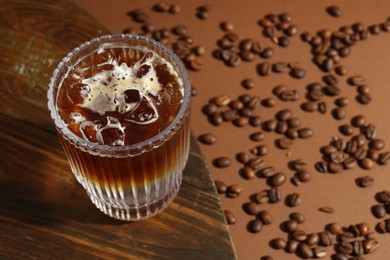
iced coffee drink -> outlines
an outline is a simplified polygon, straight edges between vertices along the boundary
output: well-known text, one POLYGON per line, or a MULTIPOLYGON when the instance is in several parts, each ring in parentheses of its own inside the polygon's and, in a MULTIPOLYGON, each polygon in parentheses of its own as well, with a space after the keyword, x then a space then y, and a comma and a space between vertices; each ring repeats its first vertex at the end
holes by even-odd
POLYGON ((123 220, 138 220, 152 216, 164 209, 173 199, 179 190, 183 170, 188 158, 189 142, 190 87, 187 74, 180 60, 169 50, 155 41, 140 36, 126 35, 113 35, 97 38, 85 43, 74 50, 59 64, 52 78, 48 92, 49 108, 74 175, 86 190, 92 201, 100 210, 112 217, 123 220))

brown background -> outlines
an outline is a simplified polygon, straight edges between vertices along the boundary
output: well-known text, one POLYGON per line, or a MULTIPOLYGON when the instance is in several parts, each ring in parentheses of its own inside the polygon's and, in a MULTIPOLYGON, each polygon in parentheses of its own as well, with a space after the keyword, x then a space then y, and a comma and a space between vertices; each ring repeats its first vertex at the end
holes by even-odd
MULTIPOLYGON (((297 190, 302 195, 303 203, 296 208, 288 208, 282 203, 263 206, 272 213, 274 224, 264 227, 260 233, 254 234, 247 232, 246 225, 253 217, 247 215, 241 208, 251 194, 267 188, 264 180, 258 179, 248 181, 241 178, 238 173, 240 166, 235 160, 228 169, 216 169, 210 162, 218 156, 228 156, 233 159, 236 153, 250 148, 256 145, 247 138, 249 134, 258 130, 251 127, 238 128, 228 124, 218 127, 211 126, 200 110, 210 98, 226 93, 232 97, 247 93, 263 98, 272 96, 271 89, 278 84, 286 84, 288 87, 298 89, 302 97, 307 84, 320 80, 324 74, 311 63, 310 47, 301 41, 298 35, 293 38, 289 47, 284 49, 274 45, 262 36, 257 21, 266 14, 288 12, 293 16, 293 21, 299 28, 299 32, 309 32, 314 33, 321 29, 328 28, 334 31, 341 26, 361 22, 366 25, 383 22, 390 16, 390 1, 280 1, 174 1, 182 7, 182 12, 177 15, 155 13, 150 9, 156 1, 97 1, 77 0, 77 2, 95 16, 99 21, 113 32, 118 33, 128 27, 139 27, 125 15, 130 10, 139 8, 151 15, 151 23, 160 28, 181 24, 186 25, 196 44, 204 45, 208 51, 204 57, 205 69, 199 72, 191 73, 192 83, 199 90, 199 94, 193 100, 192 130, 198 135, 208 132, 215 134, 218 138, 217 144, 213 146, 201 146, 214 177, 229 184, 238 183, 244 186, 244 191, 238 199, 221 198, 223 206, 236 214, 238 220, 236 224, 230 226, 239 259, 259 259, 262 255, 269 254, 278 259, 296 259, 296 255, 291 255, 269 248, 269 240, 276 237, 287 237, 280 229, 278 224, 287 219, 289 214, 294 211, 300 211, 306 215, 306 222, 300 227, 308 232, 320 232, 329 222, 337 222, 344 225, 366 222, 373 228, 378 221, 370 212, 370 208, 375 202, 374 196, 376 192, 390 188, 389 167, 376 166, 369 172, 357 168, 338 175, 321 175, 314 170, 313 166, 320 158, 319 148, 329 142, 333 136, 340 136, 337 127, 342 123, 348 123, 353 115, 362 114, 378 127, 380 136, 390 145, 390 128, 388 123, 390 74, 388 70, 390 62, 390 33, 383 33, 356 44, 352 49, 352 54, 341 62, 348 68, 348 76, 359 74, 364 76, 370 88, 374 101, 365 107, 354 102, 355 90, 344 82, 346 77, 340 79, 343 96, 349 97, 351 103, 348 107, 348 114, 346 119, 339 121, 334 120, 329 113, 325 115, 304 113, 298 106, 304 99, 294 103, 278 102, 273 109, 261 107, 256 112, 265 120, 273 118, 276 111, 289 107, 302 121, 303 125, 312 127, 316 135, 309 140, 296 140, 291 150, 291 157, 286 157, 286 152, 276 149, 273 144, 276 135, 267 133, 264 143, 268 145, 270 151, 265 160, 266 164, 274 166, 289 176, 293 174, 287 167, 287 161, 304 157, 309 163, 313 177, 311 182, 295 187, 289 183, 283 185, 281 189, 284 195, 297 190), (219 27, 220 21, 228 20, 234 23, 235 29, 241 39, 248 37, 258 40, 266 46, 273 46, 276 52, 270 61, 298 62, 307 71, 307 76, 300 80, 293 79, 286 74, 281 75, 273 74, 265 78, 257 76, 255 68, 261 59, 242 64, 236 68, 226 67, 219 61, 211 57, 211 53, 216 47, 216 42, 223 34, 219 27), (354 182, 355 178, 367 174, 375 177, 375 185, 366 189, 358 188, 354 182), (203 21, 195 18, 196 8, 203 4, 210 4, 212 9, 207 20, 203 21), (337 4, 344 11, 340 18, 330 17, 324 9, 331 4, 337 4), (256 86, 253 90, 245 90, 240 85, 241 80, 247 77, 255 78, 256 86), (334 214, 319 213, 318 207, 331 206, 336 210, 334 214)), ((380 248, 366 259, 390 259, 390 235, 375 234, 381 244, 380 248)), ((328 105, 333 106, 332 99, 328 98, 328 105)), ((333 249, 328 248, 328 253, 334 253, 333 249)))

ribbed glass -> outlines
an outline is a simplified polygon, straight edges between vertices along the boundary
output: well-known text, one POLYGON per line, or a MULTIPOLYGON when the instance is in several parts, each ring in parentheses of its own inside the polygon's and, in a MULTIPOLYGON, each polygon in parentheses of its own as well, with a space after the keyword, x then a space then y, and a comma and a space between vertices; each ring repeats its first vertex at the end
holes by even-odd
POLYGON ((182 173, 188 158, 190 134, 189 120, 190 114, 190 86, 187 74, 179 58, 164 46, 150 39, 141 36, 129 35, 110 35, 94 39, 81 45, 68 54, 58 66, 54 73, 49 86, 48 97, 48 106, 67 157, 72 171, 80 184, 85 188, 93 203, 104 213, 117 219, 130 221, 143 219, 154 215, 166 208, 174 198, 178 191, 181 183, 182 173), (157 135, 140 143, 124 146, 116 146, 100 145, 80 138, 69 130, 61 119, 56 108, 58 90, 63 79, 71 68, 81 59, 107 42, 125 47, 141 45, 149 48, 171 63, 182 79, 184 86, 183 102, 179 111, 172 123, 157 135))

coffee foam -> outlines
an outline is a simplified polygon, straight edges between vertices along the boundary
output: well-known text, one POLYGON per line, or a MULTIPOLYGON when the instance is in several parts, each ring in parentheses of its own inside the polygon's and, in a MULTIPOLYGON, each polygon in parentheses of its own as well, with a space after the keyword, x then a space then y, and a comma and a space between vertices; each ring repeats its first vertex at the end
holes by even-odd
POLYGON ((117 60, 111 56, 105 48, 108 48, 104 46, 96 52, 100 55, 108 54, 108 58, 106 62, 98 64, 97 67, 110 65, 113 69, 99 72, 89 78, 80 79, 81 83, 85 84, 88 93, 83 95, 83 102, 79 105, 103 116, 107 112, 117 111, 123 114, 129 113, 137 108, 140 102, 125 103, 125 91, 130 90, 137 90, 141 99, 147 100, 150 106, 154 111, 157 116, 143 122, 138 120, 137 124, 147 124, 152 123, 157 120, 159 116, 156 106, 148 95, 157 96, 158 92, 162 90, 163 86, 159 82, 153 64, 160 63, 166 63, 169 71, 172 75, 175 75, 177 80, 181 83, 180 79, 173 67, 154 52, 147 49, 138 48, 145 53, 144 57, 130 67, 124 62, 119 65, 117 60), (136 74, 139 69, 142 65, 147 65, 151 67, 146 74, 139 79, 136 74))

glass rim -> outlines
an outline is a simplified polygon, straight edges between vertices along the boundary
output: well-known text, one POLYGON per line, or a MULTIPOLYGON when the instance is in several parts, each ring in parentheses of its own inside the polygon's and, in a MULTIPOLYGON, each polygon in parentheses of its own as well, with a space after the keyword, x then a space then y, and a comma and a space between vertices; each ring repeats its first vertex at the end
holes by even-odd
MULTIPOLYGON (((101 156, 113 156, 124 153, 125 156, 134 156, 141 153, 146 152, 154 148, 159 146, 167 140, 177 131, 177 127, 182 124, 183 118, 187 117, 189 111, 191 92, 191 87, 188 75, 184 65, 179 57, 171 50, 162 44, 152 39, 141 35, 127 34, 111 34, 97 37, 83 43, 69 52, 59 63, 54 71, 49 84, 49 88, 47 93, 48 103, 48 109, 58 131, 67 141, 86 152, 93 153, 97 153, 101 156), (113 39, 131 39, 143 41, 147 44, 151 44, 166 53, 172 59, 176 66, 183 83, 183 100, 179 110, 173 121, 160 132, 154 136, 150 138, 140 142, 123 146, 115 146, 96 143, 82 138, 73 133, 66 125, 60 116, 57 109, 56 103, 57 95, 54 98, 55 89, 59 89, 59 84, 63 77, 68 73, 75 63, 67 68, 65 73, 60 74, 65 65, 66 67, 69 60, 79 52, 86 49, 89 46, 100 41, 105 42, 113 39)), ((80 61, 81 57, 76 61, 80 61)))

